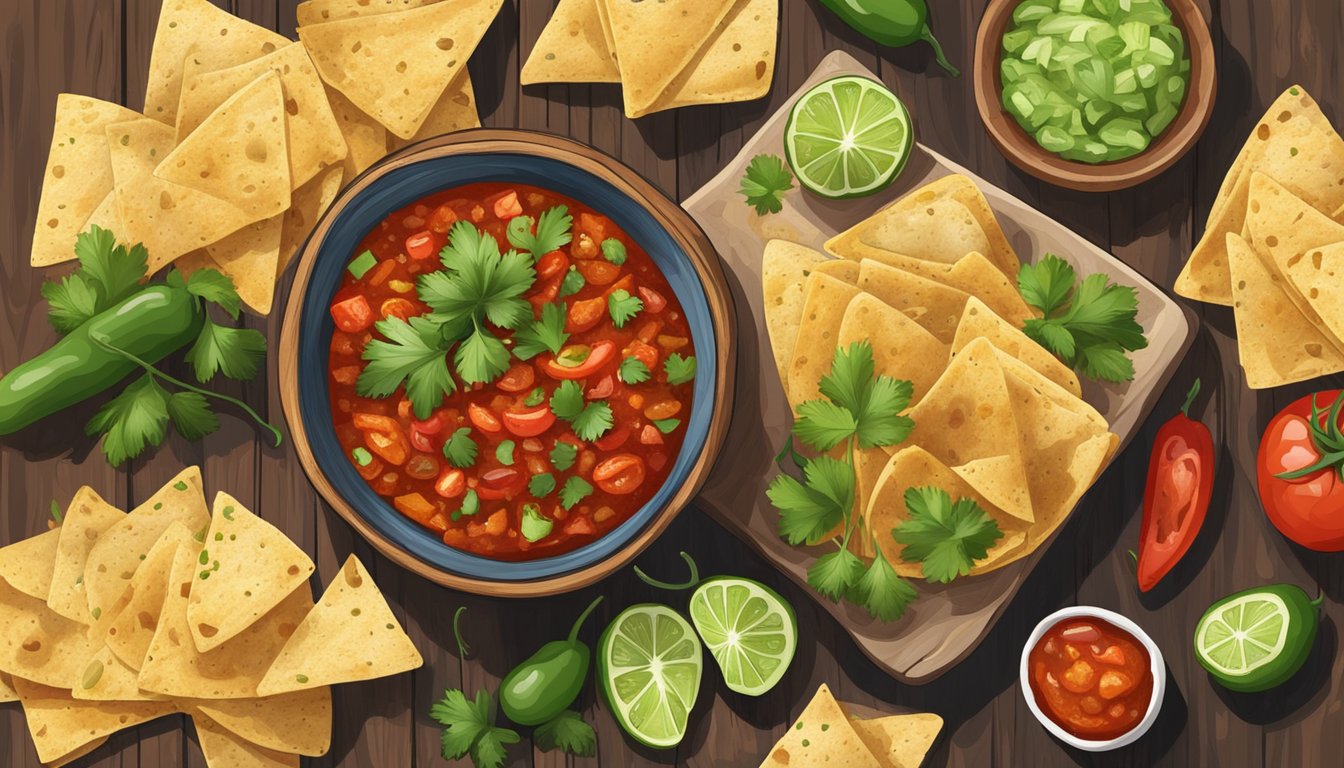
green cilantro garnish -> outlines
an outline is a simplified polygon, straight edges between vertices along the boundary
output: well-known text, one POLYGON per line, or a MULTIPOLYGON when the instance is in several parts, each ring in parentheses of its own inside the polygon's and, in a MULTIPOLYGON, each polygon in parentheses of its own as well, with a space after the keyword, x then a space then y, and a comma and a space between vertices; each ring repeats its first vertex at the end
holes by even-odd
POLYGON ((553 529, 554 521, 542 515, 539 505, 532 503, 523 504, 523 515, 520 522, 520 531, 525 539, 530 542, 536 542, 548 536, 553 529))
POLYGON ((804 469, 805 484, 789 475, 781 474, 771 484, 766 494, 780 513, 779 532, 791 545, 812 544, 841 522, 854 503, 855 479, 853 467, 847 462, 823 455, 809 462, 804 469))
POLYGON ((547 303, 542 308, 540 318, 523 325, 514 333, 514 355, 522 360, 528 360, 543 352, 548 351, 557 355, 570 336, 565 331, 567 307, 564 303, 547 303))
POLYGON ((669 434, 677 429, 681 422, 676 418, 668 418, 666 419, 657 419, 652 422, 659 431, 664 434, 669 434))
POLYGON ((468 699, 461 690, 451 689, 445 692, 444 698, 430 707, 430 716, 445 728, 441 738, 442 755, 446 759, 453 760, 469 756, 475 768, 498 768, 504 764, 507 745, 518 743, 521 739, 515 731, 495 725, 495 705, 488 690, 477 691, 474 701, 468 699))
POLYGON ((618 377, 624 384, 638 384, 647 381, 651 378, 651 372, 647 366, 636 357, 627 357, 622 360, 618 370, 618 377))
POLYGON ((566 710, 551 720, 537 727, 533 733, 533 740, 536 747, 545 753, 557 748, 566 753, 582 757, 592 757, 596 755, 597 738, 594 729, 582 719, 579 713, 570 710, 566 710))
POLYGON ((75 250, 80 266, 75 272, 59 281, 44 281, 40 292, 49 304, 48 319, 58 332, 65 334, 74 330, 91 318, 119 303, 140 288, 140 281, 146 277, 148 253, 143 245, 137 244, 129 248, 116 242, 115 236, 108 230, 94 226, 77 236, 75 250))
MULTIPOLYGON (((217 305, 233 318, 238 318, 241 308, 241 300, 231 279, 212 267, 195 271, 185 282, 186 290, 194 296, 217 305)), ((180 273, 173 272, 170 276, 170 280, 180 273)))
POLYGON ((565 275, 560 286, 559 295, 562 298, 576 294, 586 286, 586 280, 576 267, 571 266, 565 275))
POLYGON ((850 346, 849 350, 838 349, 829 374, 821 379, 820 390, 829 400, 812 400, 799 405, 799 417, 795 422, 794 433, 800 440, 820 451, 828 451, 851 437, 856 437, 861 448, 898 444, 905 439, 913 427, 913 421, 899 414, 908 406, 913 389, 910 382, 895 380, 887 376, 874 376, 875 370, 870 347, 865 344, 850 346))
POLYGON ((454 431, 445 443, 443 449, 443 454, 453 466, 460 468, 470 467, 475 463, 478 452, 478 447, 476 443, 470 436, 471 429, 467 427, 461 427, 454 431))
POLYGON ((644 308, 643 302, 640 298, 633 296, 627 291, 623 289, 617 289, 608 295, 608 309, 614 325, 618 329, 624 327, 626 323, 639 314, 644 308))
POLYGON ((530 494, 535 498, 541 499, 545 497, 555 490, 556 485, 556 481, 553 475, 549 473, 535 474, 529 479, 528 488, 530 494))
POLYGON ((839 549, 820 556, 808 569, 807 574, 809 584, 820 594, 834 601, 838 601, 847 595, 851 589, 860 582, 866 571, 863 561, 856 555, 847 549, 839 549))
POLYGON ((695 356, 684 357, 678 353, 671 353, 664 362, 664 369, 669 384, 677 385, 685 383, 694 379, 697 370, 695 356))
POLYGON ((524 400, 524 405, 528 407, 534 407, 542 403, 546 398, 545 390, 541 387, 535 387, 524 400))
POLYGON ((566 480, 560 492, 562 506, 567 510, 571 509, 594 492, 594 487, 578 476, 572 476, 566 480))
POLYGON ((521 252, 529 253, 535 260, 571 242, 572 217, 568 213, 567 206, 560 205, 549 209, 541 214, 536 222, 529 216, 519 216, 512 219, 507 227, 507 237, 510 244, 521 252))
POLYGON ((626 261, 628 256, 626 247, 622 242, 614 238, 607 238, 602 242, 600 247, 604 258, 609 262, 618 266, 623 265, 626 261))
POLYGON ((1023 264, 1018 276, 1019 290, 1027 304, 1040 311, 1044 317, 1028 319, 1023 327, 1026 334, 1065 363, 1092 379, 1113 382, 1131 381, 1136 373, 1128 353, 1148 347, 1143 328, 1137 322, 1138 299, 1136 289, 1111 283, 1106 275, 1099 273, 1088 275, 1076 284, 1075 270, 1067 261, 1053 254, 1046 254, 1037 264, 1023 264))
POLYGON ((207 317, 197 340, 186 354, 186 360, 192 364, 197 380, 203 383, 210 381, 218 372, 233 380, 250 380, 256 375, 260 361, 264 358, 266 350, 266 339, 259 330, 244 328, 234 328, 216 324, 207 317))
POLYGON ((568 380, 561 383, 553 392, 550 399, 550 408, 559 419, 571 420, 577 417, 584 407, 584 400, 582 386, 576 381, 568 380))
POLYGON ((512 466, 515 462, 515 453, 516 445, 513 440, 503 440, 496 448, 496 459, 502 464, 506 466, 512 466))
POLYGON ((375 323, 375 328, 387 341, 375 338, 366 345, 362 358, 369 362, 356 380, 356 391, 361 397, 378 398, 390 396, 405 381, 407 395, 418 418, 427 419, 445 396, 456 390, 456 384, 449 370, 439 326, 426 317, 413 317, 408 321, 393 316, 375 323))
POLYGON ((568 421, 575 433, 581 440, 588 441, 597 439, 614 426, 614 417, 610 407, 606 402, 596 401, 585 404, 583 390, 577 381, 568 380, 561 383, 552 394, 550 401, 551 410, 558 418, 568 421))
POLYGON ((154 375, 147 373, 105 404, 87 425, 86 432, 92 436, 102 434, 102 448, 108 459, 114 466, 137 456, 147 447, 161 445, 169 423, 188 440, 198 440, 218 428, 219 422, 203 395, 193 391, 170 393, 158 384, 154 375))
POLYGON ((557 442, 549 455, 551 462, 555 469, 562 472, 567 470, 573 466, 577 456, 578 448, 572 444, 567 442, 557 442))
POLYGON ((865 606, 874 617, 882 621, 894 621, 902 615, 910 603, 916 599, 917 593, 910 584, 899 576, 878 548, 873 562, 854 586, 854 597, 856 601, 865 606))
POLYGON ((793 175, 783 161, 775 155, 763 154, 755 157, 750 161, 740 185, 739 193, 745 197, 748 205, 754 207, 758 215, 781 212, 782 208, 781 194, 793 188, 793 175))
POLYGON ((900 555, 908 562, 921 563, 924 576, 928 581, 946 583, 961 575, 969 574, 976 561, 985 558, 988 551, 1003 535, 997 524, 972 498, 962 498, 953 503, 947 491, 936 487, 909 488, 903 497, 910 517, 891 532, 896 540, 905 545, 900 555))
POLYGON ((462 505, 453 515, 453 520, 457 520, 464 516, 473 516, 479 513, 480 509, 480 503, 478 493, 473 489, 468 489, 464 495, 462 505))

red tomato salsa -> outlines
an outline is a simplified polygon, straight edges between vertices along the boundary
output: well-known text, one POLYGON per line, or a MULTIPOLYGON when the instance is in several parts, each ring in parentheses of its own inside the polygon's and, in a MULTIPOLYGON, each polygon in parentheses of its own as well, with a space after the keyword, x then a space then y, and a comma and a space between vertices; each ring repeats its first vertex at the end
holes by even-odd
POLYGON ((1046 632, 1029 653, 1030 686, 1040 708, 1050 719, 1075 736, 1089 740, 1107 740, 1119 737, 1137 726, 1147 712, 1154 684, 1149 655, 1144 645, 1126 631, 1106 621, 1090 617, 1062 619, 1046 632))
POLYGON ((695 360, 689 324, 668 282, 645 251, 605 215, 558 193, 521 184, 479 183, 433 194, 388 216, 362 241, 330 306, 335 328, 329 354, 329 390, 335 431, 348 459, 376 493, 454 548, 501 560, 526 560, 569 552, 613 530, 647 502, 665 481, 683 441, 691 410, 695 360))

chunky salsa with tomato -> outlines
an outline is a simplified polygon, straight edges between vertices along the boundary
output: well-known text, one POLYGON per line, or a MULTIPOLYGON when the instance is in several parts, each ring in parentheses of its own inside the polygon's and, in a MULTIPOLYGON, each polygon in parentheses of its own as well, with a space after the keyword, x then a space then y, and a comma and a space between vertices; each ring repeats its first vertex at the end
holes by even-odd
POLYGON ((348 459, 376 493, 454 548, 497 559, 522 560, 561 554, 595 540, 630 518, 663 485, 684 439, 697 364, 688 321, 667 281, 647 253, 610 219, 577 201, 544 189, 518 184, 480 183, 436 193, 390 215, 364 238, 330 307, 334 330, 329 355, 330 397, 335 430, 348 459))
POLYGON ((1029 653, 1030 687, 1040 708, 1050 719, 1075 736, 1089 740, 1109 740, 1123 735, 1139 724, 1148 710, 1154 683, 1147 649, 1127 631, 1106 621, 1090 617, 1062 619, 1046 632, 1029 653))

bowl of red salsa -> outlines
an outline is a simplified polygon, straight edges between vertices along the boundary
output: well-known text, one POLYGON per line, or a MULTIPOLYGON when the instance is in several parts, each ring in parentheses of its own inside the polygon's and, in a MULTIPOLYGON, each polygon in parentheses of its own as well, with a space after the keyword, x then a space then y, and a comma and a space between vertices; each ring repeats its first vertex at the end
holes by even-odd
POLYGON ((636 174, 586 145, 530 132, 477 130, 434 139, 391 156, 354 181, 319 223, 301 255, 282 333, 282 398, 298 455, 318 491, 357 530, 393 560, 444 585, 485 594, 532 596, 579 588, 621 567, 652 541, 695 494, 723 439, 732 350, 730 297, 713 248, 687 214, 636 174))
POLYGON ((1159 648, 1137 624, 1117 613, 1097 607, 1081 606, 1066 608, 1049 615, 1039 623, 1024 646, 1020 669, 1020 685, 1029 709, 1052 735, 1073 747, 1091 752, 1110 751, 1133 743, 1147 732, 1158 716, 1165 691, 1166 679, 1165 665, 1159 648))

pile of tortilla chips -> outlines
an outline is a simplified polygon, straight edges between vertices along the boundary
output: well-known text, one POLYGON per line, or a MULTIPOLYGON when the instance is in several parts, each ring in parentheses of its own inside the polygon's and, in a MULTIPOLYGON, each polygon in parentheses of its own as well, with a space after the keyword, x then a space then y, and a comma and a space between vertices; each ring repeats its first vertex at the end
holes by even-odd
POLYGON ((344 183, 404 143, 480 125, 466 64, 503 0, 403 0, 371 3, 366 0, 310 0, 298 6, 300 43, 233 16, 205 0, 164 0, 152 49, 144 114, 89 97, 66 94, 58 96, 55 126, 34 233, 31 264, 42 267, 74 259, 76 235, 95 224, 113 231, 121 241, 146 245, 151 273, 175 261, 186 272, 213 266, 232 279, 246 305, 261 315, 270 312, 277 278, 344 183))
POLYGON ((1205 232, 1177 280, 1176 291, 1187 298, 1234 307, 1240 361, 1251 389, 1268 388, 1344 371, 1344 224, 1344 141, 1304 89, 1295 85, 1283 92, 1259 122, 1229 170, 1211 210, 1205 232))
POLYGON ((904 576, 921 576, 920 564, 904 562, 890 531, 906 519, 904 493, 910 487, 938 486, 957 498, 972 497, 998 524, 1005 535, 971 573, 986 573, 1027 555, 1050 536, 1097 477, 1119 444, 1103 416, 1083 400, 1076 374, 1019 330, 1032 313, 1014 286, 1019 262, 981 191, 966 176, 949 175, 924 186, 825 244, 832 257, 779 239, 767 244, 762 264, 766 321, 778 370, 791 408, 820 397, 819 382, 830 370, 836 348, 867 340, 872 347, 876 373, 913 383, 910 415, 916 427, 905 443, 889 448, 856 449, 857 509, 868 529, 884 535, 852 537, 856 554, 871 558, 873 537, 887 560, 904 576))
POLYGON ((841 766, 847 768, 919 768, 942 728, 943 720, 938 715, 923 713, 862 719, 850 713, 843 704, 835 700, 827 685, 823 684, 794 724, 769 752, 760 768, 782 768, 786 766, 841 766))
POLYGON ((79 489, 57 528, 0 549, 0 701, 20 701, 40 760, 58 766, 94 750, 116 731, 179 712, 192 716, 207 765, 220 768, 248 765, 299 766, 299 755, 322 756, 330 746, 332 711, 330 685, 393 675, 420 667, 423 661, 362 564, 352 555, 315 605, 308 581, 315 565, 281 532, 221 492, 208 509, 198 468, 185 470, 129 514, 116 508, 88 487, 79 489))
POLYGON ((778 32, 779 1, 771 0, 561 0, 520 72, 522 85, 565 82, 620 82, 622 86, 626 116, 633 118, 684 106, 745 101, 763 97, 770 89, 775 63, 778 32))

